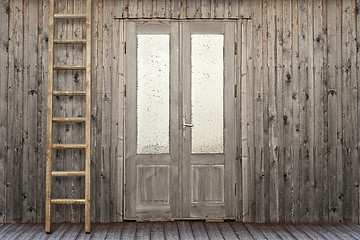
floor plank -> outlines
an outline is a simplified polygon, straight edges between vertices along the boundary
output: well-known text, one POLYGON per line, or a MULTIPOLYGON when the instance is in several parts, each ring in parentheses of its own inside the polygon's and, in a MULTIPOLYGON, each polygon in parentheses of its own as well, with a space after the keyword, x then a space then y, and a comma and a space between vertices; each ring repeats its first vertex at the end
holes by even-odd
POLYGON ((106 236, 109 228, 109 224, 103 223, 99 224, 97 224, 96 223, 95 228, 92 232, 90 239, 105 239, 106 236))
POLYGON ((340 227, 346 231, 347 232, 348 232, 357 239, 360 239, 360 231, 358 231, 358 229, 356 227, 354 228, 347 224, 338 224, 339 226, 337 227, 341 228, 340 227))
POLYGON ((110 223, 109 225, 108 232, 106 236, 106 239, 109 240, 120 239, 122 233, 123 227, 123 223, 110 223))
POLYGON ((235 232, 231 226, 229 222, 219 222, 221 223, 216 223, 223 237, 224 238, 228 240, 233 240, 238 239, 238 238, 235 232))
POLYGON ((311 225, 307 224, 299 224, 298 227, 300 227, 303 231, 307 233, 311 233, 310 237, 313 239, 326 239, 323 235, 315 230, 314 229, 311 225))
POLYGON ((27 234, 22 234, 17 237, 17 240, 25 240, 32 239, 32 238, 38 230, 39 230, 40 226, 39 224, 29 224, 29 229, 27 230, 27 234))
POLYGON ((76 239, 80 233, 82 230, 83 232, 82 225, 84 224, 75 224, 71 225, 67 231, 66 231, 62 237, 64 239, 76 239))
POLYGON ((203 224, 205 225, 204 226, 207 232, 208 237, 212 240, 212 239, 216 240, 214 239, 224 239, 221 233, 216 224, 207 222, 203 224))
POLYGON ((10 229, 9 227, 5 233, 4 237, 1 239, 4 240, 14 239, 15 237, 16 236, 23 231, 23 228, 26 232, 26 224, 22 224, 18 225, 18 226, 14 224, 10 229))
POLYGON ((178 221, 177 224, 179 232, 180 237, 181 239, 185 239, 189 240, 194 239, 194 237, 191 228, 190 223, 187 221, 178 221))
POLYGON ((0 224, 0 240, 13 239, 34 239, 38 240, 51 239, 120 239, 142 239, 146 240, 155 239, 164 239, 168 240, 183 239, 268 239, 332 239, 342 239, 347 240, 360 239, 360 225, 352 224, 263 224, 234 222, 212 223, 197 221, 176 221, 172 222, 145 222, 101 223, 92 224, 92 233, 87 235, 84 231, 84 224, 74 224, 70 223, 60 224, 53 224, 52 228, 53 230, 52 234, 46 234, 44 230, 44 224, 0 224))
POLYGON ((155 222, 151 223, 151 228, 150 226, 151 232, 151 239, 157 240, 161 240, 165 239, 164 229, 163 224, 163 222, 155 222))
POLYGON ((70 227, 70 224, 66 223, 67 224, 61 224, 53 226, 52 227, 52 232, 47 239, 52 240, 56 240, 61 239, 61 238, 70 227))
POLYGON ((343 231, 340 229, 334 227, 330 224, 323 224, 322 226, 327 230, 335 234, 339 239, 350 240, 357 239, 354 237, 350 234, 345 231, 343 231))
POLYGON ((279 239, 281 240, 281 238, 273 228, 272 229, 270 224, 256 224, 255 226, 258 230, 262 232, 264 236, 267 236, 265 237, 269 239, 273 239, 275 240, 279 239))
POLYGON ((5 232, 8 228, 12 226, 12 224, 3 224, 0 228, 0 237, 4 231, 5 232))
POLYGON ((258 240, 266 239, 266 238, 263 234, 263 233, 258 230, 256 226, 258 224, 253 224, 245 223, 245 226, 251 235, 254 239, 260 239, 258 240))
POLYGON ((288 224, 290 225, 283 225, 284 228, 288 230, 288 232, 289 232, 297 239, 302 240, 313 239, 304 232, 300 229, 295 226, 297 225, 288 224))
POLYGON ((137 223, 135 222, 124 222, 124 225, 122 231, 121 239, 125 239, 123 240, 130 239, 134 239, 136 234, 137 223))
POLYGON ((230 223, 230 224, 236 234, 239 239, 243 239, 245 240, 249 239, 253 239, 251 235, 244 225, 243 223, 233 222, 230 223))
POLYGON ((204 226, 203 222, 191 222, 191 227, 194 237, 194 239, 199 240, 208 240, 209 238, 207 234, 207 232, 204 226))
POLYGON ((30 240, 34 239, 35 240, 44 240, 49 238, 50 234, 47 234, 45 233, 44 224, 38 224, 36 228, 36 232, 35 233, 30 239, 30 240))
POLYGON ((174 222, 165 222, 164 225, 165 236, 167 240, 175 240, 180 239, 179 232, 177 226, 178 225, 174 222))
POLYGON ((280 237, 281 239, 285 239, 292 240, 297 239, 285 228, 280 224, 272 224, 271 227, 280 237))
POLYGON ((145 222, 143 223, 138 223, 137 226, 136 235, 136 239, 143 240, 149 240, 150 238, 150 228, 151 226, 149 222, 145 222))

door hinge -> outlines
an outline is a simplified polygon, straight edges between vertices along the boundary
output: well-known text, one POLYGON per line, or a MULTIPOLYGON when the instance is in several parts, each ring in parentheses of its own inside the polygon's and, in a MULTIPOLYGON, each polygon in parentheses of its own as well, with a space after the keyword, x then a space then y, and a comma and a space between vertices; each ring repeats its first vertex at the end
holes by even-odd
POLYGON ((124 97, 126 97, 126 85, 124 85, 124 97))
POLYGON ((237 55, 237 42, 235 42, 234 51, 235 49, 235 55, 237 55))
POLYGON ((126 42, 124 42, 124 54, 126 54, 126 42))
POLYGON ((235 182, 234 189, 235 195, 236 197, 237 191, 236 184, 235 182))
POLYGON ((237 96, 237 85, 234 85, 234 89, 235 99, 237 96))

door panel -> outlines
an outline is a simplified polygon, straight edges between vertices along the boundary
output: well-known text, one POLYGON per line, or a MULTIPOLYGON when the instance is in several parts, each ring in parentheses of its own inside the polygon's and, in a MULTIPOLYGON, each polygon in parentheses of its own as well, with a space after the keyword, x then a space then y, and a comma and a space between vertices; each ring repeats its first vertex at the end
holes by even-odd
POLYGON ((126 79, 127 93, 125 105, 126 110, 125 123, 125 182, 126 186, 125 197, 125 219, 136 219, 157 218, 166 219, 180 216, 177 210, 179 190, 171 186, 178 186, 178 163, 179 157, 178 142, 178 120, 179 116, 178 109, 178 72, 177 68, 178 60, 178 23, 154 22, 149 23, 143 22, 128 22, 127 27, 126 79))
POLYGON ((235 161, 234 88, 235 81, 234 50, 234 23, 229 22, 203 23, 183 23, 183 30, 183 96, 183 108, 184 118, 194 126, 185 130, 187 135, 184 140, 184 147, 182 163, 183 173, 183 217, 216 218, 234 217, 236 213, 233 203, 235 199, 234 193, 235 179, 234 165, 235 161))
POLYGON ((210 218, 236 217, 234 190, 235 173, 234 74, 234 22, 142 22, 127 22, 126 86, 127 86, 125 126, 125 219, 210 218))

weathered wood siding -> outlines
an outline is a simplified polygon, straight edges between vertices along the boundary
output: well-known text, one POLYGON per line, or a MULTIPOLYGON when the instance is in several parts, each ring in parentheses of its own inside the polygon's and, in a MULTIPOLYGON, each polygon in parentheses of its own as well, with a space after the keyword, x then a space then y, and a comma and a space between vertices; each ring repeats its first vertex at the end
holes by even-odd
MULTIPOLYGON (((360 0, 241 0, 237 1, 227 0, 123 0, 93 0, 92 88, 92 221, 118 221, 122 220, 123 122, 123 58, 121 53, 123 38, 122 18, 195 19, 209 18, 218 19, 238 19, 237 36, 238 47, 237 68, 238 101, 237 105, 238 163, 239 220, 250 222, 335 222, 349 220, 358 224, 360 213, 359 185, 360 163, 358 150, 360 143, 360 113, 359 104, 360 72, 360 0)), ((0 0, 0 222, 44 222, 46 128, 48 0, 0 0)), ((59 170, 80 169, 84 168, 84 152, 74 150, 66 153, 59 151, 54 154, 54 167, 59 170)), ((54 181, 54 189, 60 197, 81 197, 84 193, 84 182, 82 178, 64 179, 59 178, 54 181)), ((85 107, 79 97, 55 99, 54 112, 57 116, 82 116, 85 112, 85 107)), ((79 71, 58 74, 55 78, 56 87, 63 90, 81 90, 84 86, 84 75, 79 71)), ((84 141, 84 133, 78 124, 65 124, 53 134, 57 142, 68 143, 84 141)), ((53 216, 56 222, 84 220, 83 206, 56 206, 53 216)), ((57 63, 77 64, 83 61, 82 47, 76 46, 60 46, 56 59, 57 63)), ((81 38, 85 33, 78 20, 66 22, 60 21, 55 33, 57 38, 81 38)), ((84 7, 81 0, 58 0, 56 6, 58 12, 81 12, 84 7)))

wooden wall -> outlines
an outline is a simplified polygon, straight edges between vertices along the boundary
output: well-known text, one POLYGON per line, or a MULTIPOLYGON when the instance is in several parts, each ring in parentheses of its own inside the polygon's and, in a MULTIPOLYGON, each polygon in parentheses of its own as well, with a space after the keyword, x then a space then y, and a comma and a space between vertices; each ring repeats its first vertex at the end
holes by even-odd
MULTIPOLYGON (((239 169, 239 220, 262 222, 334 222, 345 221, 360 222, 359 194, 360 158, 358 151, 360 140, 360 113, 359 104, 360 72, 360 0, 241 0, 237 1, 227 0, 123 0, 93 0, 93 14, 92 165, 92 221, 120 221, 122 217, 123 106, 123 60, 119 52, 122 45, 123 30, 120 23, 122 18, 172 18, 176 19, 219 18, 238 19, 238 58, 237 79, 239 88, 237 113, 239 169)), ((44 222, 46 128, 48 0, 0 0, 0 222, 44 222)), ((81 178, 66 180, 60 178, 55 181, 57 194, 66 197, 82 197, 84 184, 81 178)), ((59 151, 54 156, 55 166, 60 169, 83 168, 84 153, 75 151, 64 154, 59 151)), ((56 99, 55 112, 58 116, 81 115, 85 113, 81 100, 74 97, 73 99, 56 99)), ((63 131, 54 131, 56 142, 69 143, 83 140, 83 132, 78 124, 63 125, 63 131)), ((56 76, 59 88, 71 90, 82 89, 84 79, 81 72, 76 71, 56 76)), ((54 220, 58 222, 84 220, 82 207, 56 206, 54 220)), ((81 38, 86 33, 77 19, 70 23, 60 22, 55 34, 60 38, 73 37, 81 38)), ((80 63, 83 58, 80 46, 70 47, 60 47, 56 61, 63 63, 80 63)), ((83 7, 81 0, 58 0, 57 5, 58 12, 80 12, 83 7)))

